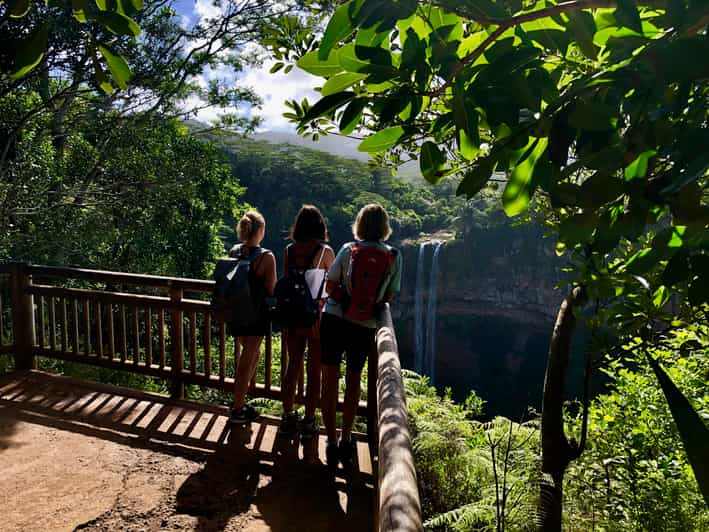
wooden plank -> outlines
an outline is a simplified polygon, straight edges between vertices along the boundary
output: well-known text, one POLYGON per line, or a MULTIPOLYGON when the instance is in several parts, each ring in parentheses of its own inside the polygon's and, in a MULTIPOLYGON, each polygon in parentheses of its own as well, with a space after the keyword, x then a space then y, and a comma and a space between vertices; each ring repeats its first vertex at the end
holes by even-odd
POLYGON ((75 356, 77 356, 79 352, 79 328, 78 305, 78 300, 74 298, 72 301, 72 351, 75 356))
POLYGON ((197 347, 197 338, 196 315, 195 311, 189 314, 190 344, 189 350, 190 366, 190 372, 195 375, 197 368, 197 361, 196 357, 197 347))
POLYGON ((96 328, 96 340, 97 338, 96 347, 97 354, 99 357, 103 357, 103 333, 102 316, 103 310, 101 302, 95 302, 96 328))
POLYGON ((83 304, 84 332, 84 355, 88 357, 91 352, 91 338, 90 315, 90 304, 89 300, 84 300, 83 304))
POLYGON ((68 342, 68 326, 67 313, 66 300, 65 296, 60 298, 61 322, 61 351, 65 353, 67 352, 68 342))
POLYGON ((48 297, 49 313, 49 321, 50 331, 49 346, 51 350, 56 350, 56 315, 55 302, 56 302, 54 297, 48 297))
POLYGON ((108 329, 108 341, 109 357, 111 360, 115 359, 115 337, 114 326, 113 305, 109 303, 106 308, 107 309, 108 329))
POLYGON ((139 309, 136 305, 131 308, 132 319, 133 341, 133 363, 137 364, 140 360, 140 349, 139 326, 139 309))
POLYGON ((299 374, 297 389, 297 394, 300 398, 304 398, 304 384, 305 375, 304 366, 305 356, 301 359, 300 366, 301 366, 299 374))
POLYGON ((161 307, 158 311, 158 341, 159 363, 159 368, 164 368, 166 365, 165 336, 164 333, 165 322, 164 315, 164 311, 161 307))
POLYGON ((125 305, 122 304, 118 306, 119 310, 119 324, 120 332, 119 330, 120 350, 120 361, 124 363, 127 358, 127 332, 125 310, 125 305))
POLYGON ((219 325, 219 375, 220 381, 224 381, 226 376, 226 333, 225 326, 224 322, 220 320, 219 325))
MULTIPOLYGON (((45 304, 45 299, 41 295, 38 299, 38 303, 37 307, 39 322, 38 341, 39 347, 43 349, 46 345, 45 332, 45 314, 44 310, 45 304)), ((2 327, 0 324, 0 329, 2 327)))
POLYGON ((29 265, 27 269, 29 274, 39 277, 82 279, 113 284, 128 284, 148 287, 169 288, 176 287, 186 291, 197 292, 212 292, 215 281, 184 278, 159 276, 79 268, 35 265, 29 265))
POLYGON ((211 313, 207 312, 209 313, 205 313, 204 327, 203 338, 203 347, 205 359, 204 366, 204 371, 207 376, 211 376, 212 369, 211 364, 211 313))
POLYGON ((269 332, 265 340, 264 367, 264 385, 265 389, 270 389, 272 384, 272 333, 269 326, 269 332))
POLYGON ((207 312, 210 307, 210 302, 184 298, 178 301, 172 301, 166 297, 108 291, 61 287, 46 285, 32 285, 27 292, 33 295, 56 296, 64 296, 70 298, 87 299, 93 301, 100 301, 106 303, 122 304, 126 305, 151 306, 170 310, 175 308, 184 312, 207 312))
POLYGON ((182 310, 178 308, 183 296, 183 292, 182 288, 173 286, 170 290, 170 300, 173 305, 171 308, 171 319, 172 323, 171 332, 171 366, 173 374, 172 381, 173 386, 171 396, 174 399, 182 399, 184 396, 184 382, 182 376, 182 372, 184 365, 184 341, 183 320, 184 314, 182 310))
POLYGON ((1 289, 0 291, 0 346, 1 346, 5 343, 4 334, 5 327, 4 320, 4 316, 3 299, 1 289))
POLYGON ((146 334, 145 357, 145 362, 148 367, 152 364, 152 345, 153 341, 152 334, 152 307, 145 307, 146 329, 146 334))

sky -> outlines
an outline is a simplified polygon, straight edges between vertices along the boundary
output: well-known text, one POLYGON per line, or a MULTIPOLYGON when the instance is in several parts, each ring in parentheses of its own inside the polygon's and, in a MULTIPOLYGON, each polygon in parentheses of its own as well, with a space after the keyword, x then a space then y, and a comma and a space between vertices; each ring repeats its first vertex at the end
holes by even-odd
MULTIPOLYGON (((263 102, 262 109, 245 109, 241 111, 245 114, 255 113, 263 119, 258 131, 276 131, 295 132, 295 126, 281 115, 289 109, 284 106, 284 101, 294 99, 301 101, 305 96, 311 101, 318 99, 318 95, 311 88, 322 83, 321 80, 295 67, 287 76, 282 71, 271 75, 269 71, 275 61, 267 60, 259 68, 247 67, 238 75, 238 79, 234 79, 231 75, 225 75, 225 71, 208 70, 203 76, 205 84, 207 80, 217 78, 224 80, 237 82, 241 85, 251 87, 259 95, 263 102)), ((219 9, 214 6, 212 0, 175 0, 174 6, 182 20, 183 25, 192 25, 204 17, 214 16, 219 13, 219 9)), ((209 109, 199 112, 197 119, 209 122, 217 117, 217 110, 209 109)))

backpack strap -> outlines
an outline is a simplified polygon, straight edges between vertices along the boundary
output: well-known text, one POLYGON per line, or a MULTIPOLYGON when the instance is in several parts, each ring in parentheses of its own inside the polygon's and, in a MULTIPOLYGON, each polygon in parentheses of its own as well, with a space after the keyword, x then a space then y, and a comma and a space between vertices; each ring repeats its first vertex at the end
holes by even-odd
MULTIPOLYGON (((324 248, 323 243, 319 242, 309 259, 306 270, 308 269, 312 269, 312 264, 319 252, 324 248)), ((322 254, 321 257, 316 268, 319 267, 320 263, 322 260, 322 254)))

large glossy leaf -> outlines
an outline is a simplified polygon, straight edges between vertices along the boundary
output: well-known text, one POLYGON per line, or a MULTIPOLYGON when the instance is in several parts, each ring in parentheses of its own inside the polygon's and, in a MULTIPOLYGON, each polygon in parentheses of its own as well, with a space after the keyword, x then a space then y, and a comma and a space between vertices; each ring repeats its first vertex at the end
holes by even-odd
POLYGON ((337 50, 337 59, 339 71, 343 69, 349 72, 359 72, 371 64, 367 61, 360 59, 355 52, 355 44, 351 43, 337 50))
POLYGON ((368 102, 367 98, 356 98, 347 105, 342 114, 339 124, 340 132, 344 135, 348 135, 354 131, 361 119, 362 113, 368 102))
POLYGON ((589 102, 579 101, 572 110, 569 116, 569 124, 578 129, 589 131, 606 131, 613 128, 613 121, 615 116, 616 110, 612 107, 606 104, 598 102, 589 102))
POLYGON ((17 79, 23 77, 35 67, 40 62, 44 55, 47 46, 48 36, 48 29, 47 25, 43 25, 33 31, 27 39, 20 44, 18 52, 15 59, 14 69, 10 77, 17 79))
POLYGON ((679 433, 689 462, 692 468, 701 492, 707 504, 709 503, 709 430, 689 401, 675 385, 661 366, 651 355, 647 354, 648 360, 659 382, 668 403, 674 421, 679 433))
POLYGON ((446 163, 446 157, 434 142, 430 141, 425 141, 421 148, 419 160, 421 172, 426 180, 433 184, 437 184, 441 178, 443 169, 446 163))
POLYGON ((590 13, 583 11, 573 12, 568 13, 569 20, 567 24, 567 30, 572 38, 578 45, 583 54, 592 59, 596 59, 598 53, 598 49, 593 42, 593 37, 596 30, 594 18, 590 13))
POLYGON ((358 149, 359 151, 369 153, 377 153, 385 151, 395 145, 404 133, 402 126, 395 126, 384 129, 366 138, 359 144, 358 149))
POLYGON ((639 33, 642 34, 642 25, 639 13, 636 4, 634 0, 617 0, 618 6, 614 14, 616 20, 619 24, 639 33))
POLYGON ((8 0, 9 12, 10 17, 17 18, 25 16, 28 12, 31 6, 30 0, 8 0))
POLYGON ((330 78, 324 85, 321 91, 322 96, 327 96, 341 91, 347 88, 361 80, 367 77, 367 74, 345 72, 344 73, 340 73, 330 78))
POLYGON ((99 11, 93 16, 110 31, 118 35, 129 35, 138 36, 141 30, 137 23, 132 19, 117 12, 99 11))
POLYGON ((87 21, 86 12, 88 8, 88 0, 72 0, 72 13, 76 20, 83 23, 87 21))
POLYGON ((301 124, 326 115, 354 98, 355 94, 352 92, 342 92, 323 97, 310 108, 304 115, 301 120, 301 124))
POLYGON ((301 57, 296 63, 298 67, 313 75, 323 77, 329 77, 343 71, 338 61, 338 55, 337 51, 331 51, 326 60, 321 60, 318 55, 318 51, 313 51, 301 57))
POLYGON ((657 150, 646 150, 637 156, 624 170, 624 176, 626 180, 632 180, 632 179, 645 177, 647 170, 649 160, 657 154, 657 150))
POLYGON ((348 37, 355 29, 351 21, 350 12, 354 7, 355 1, 353 0, 341 5, 334 13, 330 19, 320 44, 317 54, 318 58, 322 61, 327 60, 334 45, 338 42, 348 37))
POLYGON ((469 199, 474 196, 487 184, 491 177, 494 167, 494 161, 488 157, 480 161, 476 167, 465 173, 463 178, 456 191, 456 195, 466 195, 469 199))
POLYGON ((112 75, 113 79, 118 86, 123 89, 127 89, 127 83, 131 76, 130 68, 124 58, 114 52, 106 46, 99 44, 98 48, 106 62, 112 75))
POLYGON ((548 138, 543 138, 535 141, 526 158, 519 162, 514 169, 504 190, 502 198, 504 210, 508 216, 515 216, 526 210, 531 198, 532 180, 534 169, 539 159, 546 149, 548 142, 548 138))

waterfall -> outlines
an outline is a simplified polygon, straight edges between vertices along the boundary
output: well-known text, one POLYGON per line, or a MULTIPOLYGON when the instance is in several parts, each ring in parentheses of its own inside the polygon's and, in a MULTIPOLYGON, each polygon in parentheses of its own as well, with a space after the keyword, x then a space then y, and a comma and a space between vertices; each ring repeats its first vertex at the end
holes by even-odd
POLYGON ((426 313, 426 347, 424 359, 425 361, 424 371, 429 377, 431 384, 435 384, 435 354, 436 317, 437 305, 437 282, 439 267, 439 257, 441 246, 441 241, 434 241, 434 250, 429 280, 429 295, 426 313))
POLYGON ((424 352, 425 348, 424 339, 424 293, 425 289, 424 282, 424 267, 425 249, 426 243, 421 243, 419 247, 417 263, 415 286, 414 309, 414 325, 415 329, 414 346, 414 370, 420 374, 424 372, 424 352))

